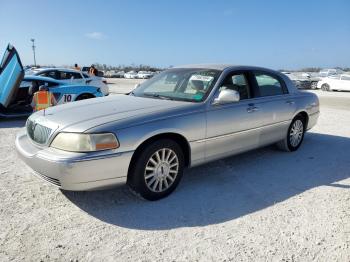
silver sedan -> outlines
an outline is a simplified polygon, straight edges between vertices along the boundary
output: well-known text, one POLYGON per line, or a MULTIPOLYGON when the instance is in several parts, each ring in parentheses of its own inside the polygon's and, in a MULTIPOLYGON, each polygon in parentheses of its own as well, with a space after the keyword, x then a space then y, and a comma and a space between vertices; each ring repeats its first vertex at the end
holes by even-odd
POLYGON ((225 157, 268 145, 273 144, 286 151, 296 151, 302 143, 305 131, 311 128, 316 124, 319 114, 319 102, 317 96, 311 93, 298 91, 288 77, 276 71, 255 67, 220 65, 194 65, 170 69, 159 74, 139 86, 129 94, 112 96, 82 101, 75 103, 57 106, 34 114, 27 120, 26 126, 16 137, 16 147, 20 156, 35 172, 38 176, 63 189, 70 190, 89 190, 109 187, 126 182, 134 192, 149 200, 157 200, 170 194, 179 184, 185 168, 194 166, 225 157))

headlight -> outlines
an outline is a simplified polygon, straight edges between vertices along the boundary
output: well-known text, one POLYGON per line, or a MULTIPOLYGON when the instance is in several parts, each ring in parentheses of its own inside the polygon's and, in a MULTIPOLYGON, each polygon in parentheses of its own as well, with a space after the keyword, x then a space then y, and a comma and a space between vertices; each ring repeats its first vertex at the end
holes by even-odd
POLYGON ((119 147, 119 143, 115 135, 111 133, 93 134, 71 133, 59 133, 54 139, 52 143, 51 142, 51 147, 67 151, 78 152, 88 152, 105 150, 110 149, 115 149, 119 147))

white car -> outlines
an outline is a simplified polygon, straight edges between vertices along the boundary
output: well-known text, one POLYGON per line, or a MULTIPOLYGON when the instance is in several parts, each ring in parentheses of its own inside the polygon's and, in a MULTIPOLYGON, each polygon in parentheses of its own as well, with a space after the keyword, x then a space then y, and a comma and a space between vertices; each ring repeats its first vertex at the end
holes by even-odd
POLYGON ((33 75, 48 77, 65 82, 69 84, 81 84, 88 85, 100 88, 102 93, 105 95, 109 95, 109 90, 106 79, 99 77, 89 75, 88 73, 72 69, 62 68, 47 68, 43 69, 40 69, 33 72, 33 75))
POLYGON ((343 71, 339 69, 324 69, 319 72, 319 77, 321 78, 330 77, 328 76, 338 75, 343 73, 343 71))
POLYGON ((124 78, 129 79, 136 79, 138 75, 138 73, 134 71, 130 71, 124 74, 124 78))
POLYGON ((153 73, 148 71, 139 71, 137 75, 137 78, 142 79, 147 79, 152 77, 153 75, 153 73))
POLYGON ((323 90, 324 91, 331 91, 335 90, 344 91, 350 91, 350 75, 348 74, 342 74, 340 75, 336 75, 325 78, 318 82, 317 87, 323 90))

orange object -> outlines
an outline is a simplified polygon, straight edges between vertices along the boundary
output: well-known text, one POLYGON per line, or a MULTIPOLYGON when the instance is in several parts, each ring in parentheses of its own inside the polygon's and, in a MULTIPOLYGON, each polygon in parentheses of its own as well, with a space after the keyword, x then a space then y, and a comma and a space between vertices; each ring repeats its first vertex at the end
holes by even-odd
POLYGON ((35 93, 33 97, 34 105, 33 110, 36 111, 42 110, 54 105, 54 102, 55 100, 53 96, 50 92, 46 91, 39 91, 35 93))

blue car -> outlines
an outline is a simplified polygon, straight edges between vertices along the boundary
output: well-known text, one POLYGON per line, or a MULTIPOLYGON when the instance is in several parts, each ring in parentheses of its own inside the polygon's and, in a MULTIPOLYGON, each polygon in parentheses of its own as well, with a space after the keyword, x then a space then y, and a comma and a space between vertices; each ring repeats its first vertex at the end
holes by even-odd
POLYGON ((100 88, 89 85, 77 85, 67 84, 66 82, 45 77, 31 75, 25 76, 23 67, 16 49, 12 46, 8 44, 0 65, 0 117, 7 118, 12 117, 29 116, 32 112, 31 102, 34 93, 43 85, 49 88, 49 90, 54 96, 58 104, 62 104, 80 100, 104 96, 100 89, 100 88))

